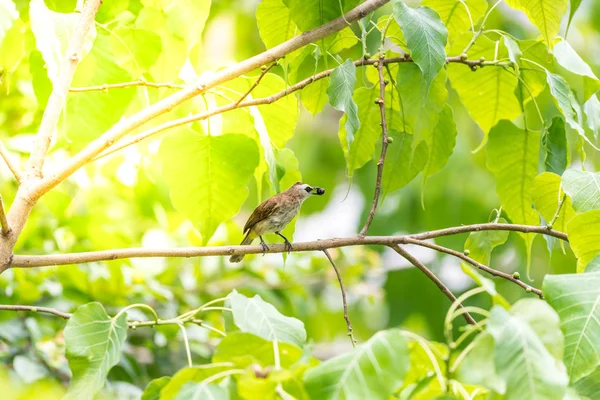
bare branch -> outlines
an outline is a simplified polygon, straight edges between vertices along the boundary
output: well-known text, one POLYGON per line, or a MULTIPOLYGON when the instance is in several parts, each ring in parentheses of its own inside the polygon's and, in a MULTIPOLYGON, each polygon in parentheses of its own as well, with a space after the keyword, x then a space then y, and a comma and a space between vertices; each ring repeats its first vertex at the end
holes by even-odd
POLYGON ((53 89, 48 101, 34 144, 28 163, 27 169, 27 173, 35 177, 42 177, 42 172, 43 164, 55 130, 66 101, 66 99, 75 70, 81 58, 85 39, 94 23, 95 17, 102 0, 86 0, 80 19, 70 39, 67 50, 59 70, 58 78, 53 82, 53 89))
POLYGON ((385 106, 385 88, 387 83, 384 78, 383 68, 384 53, 380 54, 380 55, 377 67, 379 78, 380 96, 376 101, 379 105, 381 118, 382 140, 382 146, 380 158, 377 163, 377 173, 373 200, 369 214, 364 226, 360 232, 360 236, 364 236, 367 232, 372 222, 378 205, 381 188, 381 184, 383 173, 386 154, 388 145, 387 126, 385 106))
POLYGON ((149 82, 142 78, 136 81, 111 84, 105 84, 96 86, 80 87, 72 87, 68 90, 75 93, 97 91, 107 91, 110 89, 115 89, 132 87, 137 86, 157 88, 184 89, 186 85, 180 84, 176 84, 168 82, 149 82))
POLYGON ((72 315, 71 313, 67 313, 57 310, 53 308, 45 307, 32 306, 20 305, 0 305, 0 310, 9 311, 19 311, 38 312, 52 314, 60 317, 65 319, 69 319, 72 315))
POLYGON ((3 200, 1 196, 0 197, 0 218, 1 232, 3 236, 7 236, 11 231, 11 229, 7 220, 3 200))
POLYGON ((405 242, 432 249, 441 252, 452 255, 463 260, 477 268, 493 276, 500 277, 516 284, 524 289, 528 292, 534 293, 543 299, 543 295, 541 290, 527 284, 522 281, 511 274, 496 270, 478 262, 461 252, 432 243, 411 238, 406 238, 405 242))
MULTIPOLYGON (((454 304, 457 300, 453 293, 444 285, 445 284, 423 264, 404 249, 398 245, 392 245, 391 248, 420 270, 432 281, 437 285, 441 292, 445 294, 454 304)), ((469 313, 465 311, 463 315, 467 323, 474 325, 477 325, 477 322, 473 319, 469 313)), ((464 309, 463 305, 458 302, 458 308, 464 309)))
MULTIPOLYGON (((313 29, 255 56, 227 68, 223 69, 208 77, 201 79, 194 84, 186 86, 186 88, 165 98, 133 115, 120 121, 98 138, 90 143, 57 171, 53 174, 42 180, 32 188, 32 196, 38 197, 60 183, 119 139, 136 128, 154 118, 167 112, 179 104, 204 92, 209 89, 276 60, 308 44, 323 38, 341 30, 349 24, 365 16, 388 2, 390 0, 367 0, 347 13, 317 28, 313 29)), ((94 0, 95 4, 100 0, 94 0)))
POLYGON ((16 180, 20 183, 21 181, 21 173, 20 169, 17 164, 13 161, 8 151, 2 142, 0 140, 0 155, 4 160, 10 170, 14 176, 16 180))
POLYGON ((348 334, 351 340, 352 345, 354 348, 357 342, 353 334, 353 328, 349 317, 347 303, 347 298, 341 275, 335 263, 328 250, 324 249, 323 251, 333 267, 337 277, 340 287, 342 295, 344 314, 344 318, 346 322, 347 326, 348 334))
POLYGON ((277 62, 271 64, 267 67, 262 68, 262 70, 260 74, 252 86, 235 102, 234 107, 236 107, 254 90, 258 85, 262 79, 270 69, 277 65, 277 62))
MULTIPOLYGON (((129 248, 87 252, 41 255, 13 255, 11 267, 25 268, 58 265, 65 265, 133 258, 179 257, 186 258, 195 257, 261 254, 265 252, 261 245, 251 245, 247 246, 226 246, 204 247, 170 248, 129 248)), ((408 244, 410 239, 424 240, 437 237, 470 232, 490 230, 498 230, 515 231, 527 233, 539 233, 567 240, 565 233, 548 229, 544 226, 536 226, 487 223, 449 228, 417 234, 394 236, 357 236, 342 238, 335 238, 305 242, 294 243, 293 252, 320 251, 326 249, 364 245, 377 245, 392 246, 398 244, 408 244)), ((284 244, 271 244, 265 253, 283 253, 288 251, 284 244)))

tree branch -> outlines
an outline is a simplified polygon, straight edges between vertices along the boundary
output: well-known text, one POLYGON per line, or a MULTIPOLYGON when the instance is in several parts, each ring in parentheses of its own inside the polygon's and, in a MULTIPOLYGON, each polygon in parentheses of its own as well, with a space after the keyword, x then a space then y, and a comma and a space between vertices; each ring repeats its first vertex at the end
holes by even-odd
MULTIPOLYGON (((392 245, 391 248, 408 261, 423 272, 427 277, 437 285, 441 292, 445 294, 453 303, 457 302, 456 298, 453 294, 436 275, 431 272, 428 268, 399 245, 392 245)), ((467 323, 474 325, 478 324, 466 310, 463 315, 467 323)), ((458 302, 458 308, 464 309, 463 305, 458 302)))
POLYGON ((380 158, 377 164, 377 173, 375 187, 374 196, 370 211, 364 226, 360 232, 360 236, 364 236, 367 232, 372 222, 378 205, 381 188, 381 184, 384 167, 384 163, 388 145, 387 126, 385 106, 385 88, 387 83, 384 78, 383 67, 384 54, 382 53, 376 66, 378 71, 380 91, 380 97, 374 101, 379 105, 380 110, 382 135, 382 146, 380 158))
POLYGON ((339 283, 342 295, 343 306, 344 312, 344 318, 346 322, 348 334, 351 340, 352 345, 354 348, 357 342, 353 334, 353 328, 349 316, 348 312, 346 292, 343 283, 341 275, 335 263, 328 250, 324 249, 323 251, 334 269, 339 283))
POLYGON ((20 169, 16 163, 14 163, 8 151, 2 142, 0 140, 0 155, 4 160, 10 170, 14 176, 16 180, 20 183, 21 181, 21 173, 20 169))
POLYGON ((32 306, 20 305, 0 305, 0 311, 4 310, 5 311, 21 311, 36 312, 52 314, 60 317, 64 319, 69 319, 72 315, 71 313, 67 313, 57 310, 53 308, 45 307, 32 306))
POLYGON ((80 87, 71 87, 68 92, 75 92, 73 93, 96 91, 107 91, 110 89, 129 88, 127 87, 139 86, 157 88, 184 89, 186 85, 180 84, 176 84, 168 82, 149 82, 142 78, 138 79, 140 80, 130 82, 126 82, 111 84, 105 84, 96 86, 80 87))
POLYGON ((11 229, 7 220, 3 201, 2 197, 0 195, 0 218, 1 232, 3 236, 7 236, 11 231, 11 229))
POLYGON ((81 58, 85 39, 94 23, 95 17, 102 0, 87 0, 85 4, 78 24, 69 41, 68 47, 60 68, 57 79, 53 81, 53 89, 48 101, 34 144, 28 163, 27 169, 27 173, 34 177, 42 177, 42 170, 46 155, 63 108, 66 103, 66 99, 75 70, 81 58))
POLYGON ((234 103, 234 107, 238 107, 239 104, 256 88, 262 79, 268 72, 268 71, 278 64, 275 62, 266 67, 260 69, 262 69, 260 74, 252 86, 234 103))
POLYGON ((208 77, 202 79, 180 91, 169 96, 127 118, 123 119, 98 138, 90 143, 54 173, 39 182, 31 188, 33 197, 38 197, 60 183, 119 139, 136 128, 152 119, 169 111, 177 105, 202 93, 209 89, 276 60, 304 46, 341 30, 349 24, 365 16, 388 2, 390 0, 367 0, 347 13, 315 29, 305 32, 298 36, 255 56, 227 68, 223 69, 208 77))
MULTIPOLYGON (((168 248, 161 249, 153 248, 129 248, 87 252, 41 255, 14 255, 12 260, 11 267, 26 268, 59 265, 65 265, 133 258, 179 257, 184 258, 196 257, 241 255, 271 253, 283 253, 288 251, 284 244, 271 244, 265 253, 261 245, 200 247, 168 248)), ((409 244, 411 239, 422 240, 463 233, 490 230, 498 230, 515 231, 527 233, 539 233, 567 240, 566 234, 539 226, 486 223, 449 228, 417 234, 394 236, 357 236, 342 238, 335 238, 305 242, 294 243, 293 252, 320 251, 327 249, 363 245, 377 245, 392 246, 398 244, 409 244)))

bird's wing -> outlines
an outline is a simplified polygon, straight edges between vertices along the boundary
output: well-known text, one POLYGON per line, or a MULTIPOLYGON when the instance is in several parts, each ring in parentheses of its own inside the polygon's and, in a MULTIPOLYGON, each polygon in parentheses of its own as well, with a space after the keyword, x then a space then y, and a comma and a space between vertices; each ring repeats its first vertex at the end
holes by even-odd
POLYGON ((258 206, 256 208, 250 216, 244 227, 243 231, 244 233, 251 229, 255 225, 261 221, 267 218, 279 207, 279 203, 278 198, 275 196, 264 201, 258 206))

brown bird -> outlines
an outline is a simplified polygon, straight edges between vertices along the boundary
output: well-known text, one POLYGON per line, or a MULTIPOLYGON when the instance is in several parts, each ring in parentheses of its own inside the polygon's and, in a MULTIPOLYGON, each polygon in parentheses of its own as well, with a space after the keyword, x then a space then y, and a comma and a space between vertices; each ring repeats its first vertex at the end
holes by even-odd
MULTIPOLYGON (((246 235, 240 245, 249 245, 257 237, 259 237, 264 251, 270 250, 261 236, 268 233, 275 233, 284 239, 286 248, 289 252, 292 248, 292 245, 286 237, 281 234, 281 230, 285 228, 298 213, 303 202, 312 195, 322 195, 326 192, 323 188, 315 187, 305 184, 301 182, 297 182, 287 190, 272 197, 264 201, 253 211, 245 225, 243 231, 246 235)), ((239 262, 243 259, 244 255, 234 255, 230 258, 230 262, 234 263, 239 262)))

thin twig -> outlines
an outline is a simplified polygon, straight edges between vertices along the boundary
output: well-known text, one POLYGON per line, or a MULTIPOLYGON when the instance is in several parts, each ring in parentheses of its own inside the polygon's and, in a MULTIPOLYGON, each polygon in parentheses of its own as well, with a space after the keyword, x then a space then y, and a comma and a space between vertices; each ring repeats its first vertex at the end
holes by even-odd
POLYGON ((68 91, 77 93, 80 92, 103 91, 107 91, 110 89, 128 88, 129 87, 138 86, 158 88, 183 89, 186 86, 182 84, 176 84, 168 82, 149 82, 144 79, 140 79, 136 81, 100 85, 84 87, 71 87, 68 91))
POLYGON ((275 62, 266 67, 262 68, 260 75, 258 76, 256 80, 250 88, 234 103, 234 107, 236 107, 255 89, 258 85, 262 79, 267 73, 272 68, 277 65, 277 62, 275 62))
MULTIPOLYGON (((313 75, 295 84, 290 86, 284 90, 267 97, 232 103, 199 113, 166 122, 114 143, 88 161, 89 162, 94 161, 107 156, 157 134, 176 127, 198 121, 204 120, 213 116, 225 113, 236 109, 271 104, 278 100, 306 87, 314 82, 327 77, 335 70, 332 68, 313 75)), ((470 68, 484 66, 505 66, 509 64, 499 62, 476 60, 463 60, 460 56, 446 58, 446 62, 466 65, 470 68)), ((414 62, 410 57, 395 57, 382 59, 383 65, 408 62, 414 62)), ((372 65, 379 62, 377 59, 360 59, 353 62, 358 67, 372 65)))
POLYGON ((13 161, 8 151, 2 142, 1 140, 0 142, 0 155, 4 160, 10 170, 14 176, 16 180, 20 183, 21 181, 21 171, 17 164, 13 161))
POLYGON ((496 270, 485 265, 469 257, 461 252, 451 249, 432 243, 421 240, 414 239, 409 237, 410 238, 405 238, 404 243, 409 243, 428 248, 457 257, 479 269, 493 276, 500 277, 510 281, 525 289, 528 293, 531 292, 537 294, 540 298, 544 298, 541 290, 527 284, 522 281, 511 274, 496 270))
MULTIPOLYGON (((392 245, 391 248, 408 261, 413 265, 419 269, 432 281, 437 285, 441 292, 447 296, 454 304, 457 300, 453 293, 449 290, 439 278, 429 270, 426 266, 400 246, 398 245, 392 245)), ((463 315, 465 319, 468 324, 476 325, 477 323, 467 311, 463 315)), ((463 305, 458 302, 458 308, 464 309, 463 305)))
MULTIPOLYGON (((184 258, 212 256, 223 256, 271 253, 283 253, 289 251, 284 244, 271 244, 266 252, 261 245, 172 248, 128 248, 86 252, 40 255, 13 255, 11 267, 25 268, 58 265, 65 265, 133 258, 180 257, 184 258)), ((407 238, 422 240, 463 233, 494 230, 513 231, 528 233, 539 233, 568 241, 567 234, 541 226, 534 226, 506 224, 487 223, 461 226, 416 234, 393 236, 357 236, 342 238, 335 238, 305 242, 294 243, 294 252, 319 251, 326 249, 364 245, 381 245, 390 246, 405 243, 407 238)))
POLYGON ((1 232, 3 236, 7 236, 11 231, 11 229, 7 220, 3 200, 1 194, 0 196, 0 218, 1 232))
POLYGON ((38 312, 52 314, 60 317, 64 319, 69 319, 72 315, 71 313, 67 313, 57 310, 53 308, 45 307, 34 306, 18 305, 0 305, 0 311, 4 310, 5 311, 19 311, 38 312))
POLYGON ((381 184, 384 168, 384 164, 388 145, 387 126, 385 106, 385 88, 387 83, 384 78, 383 67, 384 54, 382 53, 379 58, 379 63, 377 64, 377 68, 379 77, 380 93, 380 97, 376 101, 378 104, 380 109, 382 136, 382 146, 380 158, 377 163, 377 173, 375 187, 374 196, 370 211, 364 226, 360 232, 360 236, 364 236, 367 232, 372 222, 378 205, 381 189, 381 184))
POLYGON ((556 212, 552 219, 547 225, 548 229, 552 229, 553 226, 555 222, 556 222, 560 215, 560 212, 566 199, 566 194, 564 194, 558 205, 556 212))
POLYGON ((348 336, 350 337, 353 348, 357 342, 353 334, 353 328, 348 313, 347 298, 341 275, 335 263, 328 250, 324 249, 323 251, 333 267, 337 277, 340 287, 342 295, 344 314, 344 318, 346 322, 348 332, 348 336))

